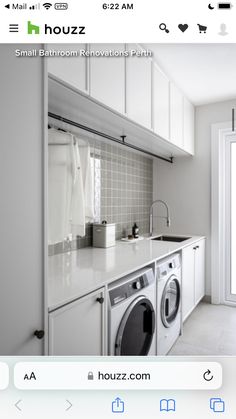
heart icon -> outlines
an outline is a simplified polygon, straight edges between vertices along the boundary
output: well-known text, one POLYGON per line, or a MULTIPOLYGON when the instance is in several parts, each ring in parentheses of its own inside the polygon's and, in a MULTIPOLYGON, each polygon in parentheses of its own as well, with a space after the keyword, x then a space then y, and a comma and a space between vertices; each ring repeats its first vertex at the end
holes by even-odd
POLYGON ((188 25, 186 24, 179 24, 178 27, 182 32, 184 32, 188 29, 188 25))

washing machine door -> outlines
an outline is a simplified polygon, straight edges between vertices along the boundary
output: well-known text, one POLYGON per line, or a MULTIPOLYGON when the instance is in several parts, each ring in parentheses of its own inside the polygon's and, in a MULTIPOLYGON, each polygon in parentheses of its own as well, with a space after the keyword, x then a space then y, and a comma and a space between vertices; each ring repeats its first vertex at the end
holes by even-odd
POLYGON ((165 327, 169 328, 172 325, 176 318, 178 314, 180 306, 180 300, 181 294, 180 296, 181 290, 179 280, 175 276, 171 276, 168 280, 163 291, 161 303, 161 318, 163 323, 165 327))
POLYGON ((155 312, 151 301, 144 296, 140 296, 133 301, 127 309, 121 321, 117 334, 115 345, 115 355, 148 355, 152 342, 155 329, 155 312))

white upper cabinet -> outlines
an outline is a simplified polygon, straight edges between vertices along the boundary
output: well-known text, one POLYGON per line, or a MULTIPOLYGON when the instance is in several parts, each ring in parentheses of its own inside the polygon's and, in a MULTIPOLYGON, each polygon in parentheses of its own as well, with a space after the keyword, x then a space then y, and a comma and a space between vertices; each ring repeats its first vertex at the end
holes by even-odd
POLYGON ((169 105, 169 80, 164 74, 157 66, 154 62, 153 67, 153 84, 152 88, 153 100, 153 126, 154 132, 160 136, 165 139, 169 139, 169 105))
POLYGON ((170 142, 181 148, 183 148, 183 106, 184 98, 180 90, 172 83, 170 83, 170 142))
MULTIPOLYGON (((125 116, 140 125, 150 130, 166 141, 164 142, 156 137, 152 136, 154 149, 158 152, 158 145, 165 146, 171 155, 170 144, 177 146, 179 150, 173 147, 173 155, 177 156, 186 153, 194 155, 194 107, 182 93, 175 84, 171 82, 158 66, 154 59, 143 55, 138 56, 134 54, 114 56, 93 55, 92 51, 103 51, 103 53, 116 50, 122 52, 143 51, 142 47, 137 44, 86 44, 79 44, 80 52, 90 52, 89 56, 69 57, 48 57, 48 72, 82 92, 100 103, 96 104, 101 112, 105 112, 105 106, 125 116)), ((72 44, 48 44, 46 49, 78 51, 78 45, 72 44)), ((110 123, 110 118, 108 114, 105 121, 110 123)), ((134 124, 133 129, 137 129, 134 124)))
MULTIPOLYGON (((60 79, 66 82, 72 86, 82 91, 87 93, 88 88, 87 83, 87 58, 83 56, 76 57, 50 57, 47 59, 48 67, 48 72, 60 79)), ((47 44, 47 50, 57 50, 76 51, 79 49, 82 51, 87 49, 86 44, 47 44)))
MULTIPOLYGON (((152 60, 147 57, 143 57, 129 56, 126 60, 126 112, 128 117, 141 125, 151 129, 152 117, 151 119, 152 110, 151 108, 152 96, 151 92, 152 88, 152 60)), ((137 45, 133 44, 128 45, 129 50, 136 50, 141 48, 137 45)))
MULTIPOLYGON (((104 104, 121 113, 124 113, 125 109, 125 57, 108 57, 90 57, 90 95, 104 104)), ((112 50, 125 51, 125 45, 123 44, 90 44, 90 50, 101 51, 112 50)))
POLYGON ((194 107, 184 96, 184 150, 193 155, 194 155, 194 139, 195 119, 195 112, 194 107))

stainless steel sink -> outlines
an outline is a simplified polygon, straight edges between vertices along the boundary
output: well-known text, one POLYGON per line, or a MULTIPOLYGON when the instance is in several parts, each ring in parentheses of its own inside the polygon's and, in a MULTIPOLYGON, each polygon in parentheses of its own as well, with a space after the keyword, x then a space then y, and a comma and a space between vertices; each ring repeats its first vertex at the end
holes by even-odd
POLYGON ((162 235, 160 236, 151 238, 151 240, 163 241, 172 242, 181 242, 189 239, 192 237, 174 236, 162 235))

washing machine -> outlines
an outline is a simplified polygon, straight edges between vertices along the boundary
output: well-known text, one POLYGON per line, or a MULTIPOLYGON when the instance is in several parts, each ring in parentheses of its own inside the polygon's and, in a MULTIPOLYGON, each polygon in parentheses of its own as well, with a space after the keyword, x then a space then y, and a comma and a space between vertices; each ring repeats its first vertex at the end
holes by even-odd
POLYGON ((166 355, 169 351, 181 333, 182 325, 181 302, 182 297, 181 280, 181 259, 180 254, 176 253, 166 258, 160 262, 157 262, 156 268, 157 286, 157 355, 166 355))
POLYGON ((108 306, 108 347, 109 355, 123 356, 154 355, 156 354, 156 283, 154 274, 152 268, 148 267, 137 271, 111 284, 108 288, 109 301, 108 306))

